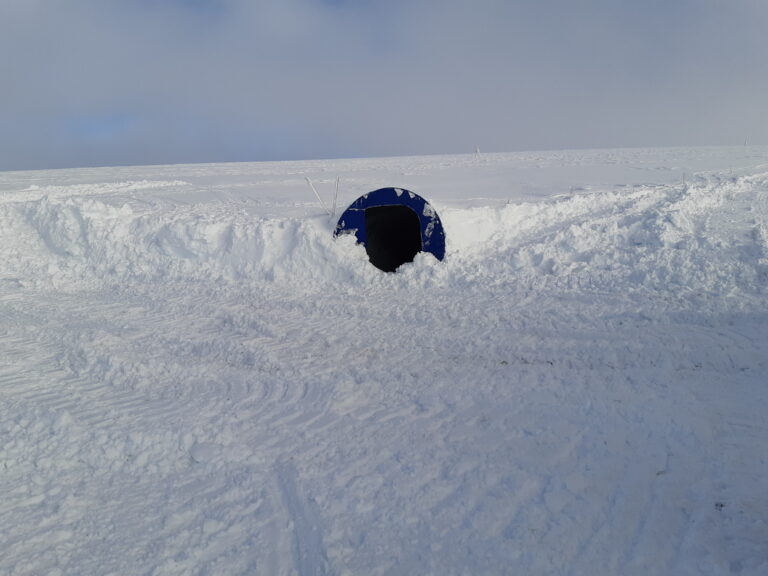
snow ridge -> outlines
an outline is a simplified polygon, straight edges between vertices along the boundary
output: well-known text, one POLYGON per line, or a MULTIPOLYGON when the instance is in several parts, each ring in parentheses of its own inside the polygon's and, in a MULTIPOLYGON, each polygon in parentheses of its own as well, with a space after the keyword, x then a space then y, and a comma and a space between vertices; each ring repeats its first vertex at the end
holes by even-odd
MULTIPOLYGON (((436 278, 458 277, 468 281, 505 282, 510 278, 544 278, 616 285, 624 282, 657 288, 676 286, 686 290, 726 291, 764 286, 768 268, 768 227, 761 201, 768 186, 766 173, 733 178, 701 177, 688 184, 665 186, 636 186, 626 189, 593 191, 554 199, 549 202, 519 202, 497 207, 459 209, 447 208, 441 212, 447 231, 447 266, 436 278)), ((107 185, 79 186, 62 187, 68 194, 21 201, 12 198, 0 203, 0 233, 4 255, 4 277, 57 286, 124 282, 129 279, 192 281, 327 283, 359 281, 371 272, 359 264, 366 259, 362 249, 344 238, 334 243, 327 218, 269 218, 253 215, 244 207, 231 204, 183 204, 158 199, 147 205, 118 199, 127 190, 161 190, 184 182, 140 182, 114 184, 114 196, 101 199, 107 185)))

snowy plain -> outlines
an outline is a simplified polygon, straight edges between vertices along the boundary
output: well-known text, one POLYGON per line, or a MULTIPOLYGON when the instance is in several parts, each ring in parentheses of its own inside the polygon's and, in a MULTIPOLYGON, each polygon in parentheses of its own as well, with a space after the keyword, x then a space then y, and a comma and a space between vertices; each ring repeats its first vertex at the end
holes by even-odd
POLYGON ((768 147, 577 151, 295 162, 0 172, 0 575, 373 575, 382 574, 768 575, 768 147), (363 193, 388 185, 409 189, 429 199, 444 223, 447 251, 444 263, 424 254, 392 275, 375 269, 351 237, 332 239, 333 224, 304 180, 308 177, 330 205, 338 176, 341 186, 340 211, 363 193))

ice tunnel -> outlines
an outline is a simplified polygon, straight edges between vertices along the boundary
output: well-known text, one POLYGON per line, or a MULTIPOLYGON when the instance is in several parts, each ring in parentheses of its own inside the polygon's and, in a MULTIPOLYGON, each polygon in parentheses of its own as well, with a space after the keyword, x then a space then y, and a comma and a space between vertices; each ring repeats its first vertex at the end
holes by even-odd
POLYGON ((410 191, 398 188, 382 188, 363 195, 353 202, 341 215, 334 232, 335 237, 344 234, 355 234, 358 243, 364 245, 371 263, 378 268, 386 272, 393 272, 404 263, 411 262, 418 252, 429 252, 442 261, 445 254, 445 236, 442 224, 436 211, 425 199, 410 191))

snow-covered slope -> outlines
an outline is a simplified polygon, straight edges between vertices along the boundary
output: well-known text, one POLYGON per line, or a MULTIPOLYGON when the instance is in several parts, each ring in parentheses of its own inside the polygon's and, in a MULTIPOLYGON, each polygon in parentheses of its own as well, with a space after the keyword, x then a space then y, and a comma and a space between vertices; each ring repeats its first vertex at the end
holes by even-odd
POLYGON ((766 574, 768 565, 768 148, 621 150, 0 173, 0 574, 337 574, 766 574), (448 241, 444 263, 424 254, 392 275, 376 270, 349 237, 332 240, 333 223, 304 180, 309 177, 330 206, 338 176, 341 186, 340 210, 360 194, 384 186, 405 187, 426 197, 440 213, 448 241))

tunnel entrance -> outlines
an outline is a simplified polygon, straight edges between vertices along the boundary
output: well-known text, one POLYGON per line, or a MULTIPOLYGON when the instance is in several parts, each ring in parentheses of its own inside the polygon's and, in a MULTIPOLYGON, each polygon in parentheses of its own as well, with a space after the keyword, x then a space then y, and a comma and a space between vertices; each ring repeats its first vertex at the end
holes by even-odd
POLYGON ((378 189, 364 194, 355 200, 341 215, 334 231, 334 237, 345 235, 354 235, 358 243, 364 246, 372 265, 386 272, 393 272, 404 263, 412 262, 417 253, 422 252, 429 253, 439 261, 445 258, 445 235, 441 221, 435 209, 424 198, 406 189, 389 187, 378 189))
POLYGON ((365 210, 365 225, 367 234, 366 249, 371 263, 378 268, 386 272, 393 272, 402 264, 412 262, 416 254, 422 250, 422 242, 420 221, 413 209, 403 205, 368 206, 365 210))

